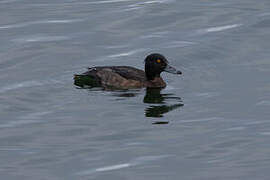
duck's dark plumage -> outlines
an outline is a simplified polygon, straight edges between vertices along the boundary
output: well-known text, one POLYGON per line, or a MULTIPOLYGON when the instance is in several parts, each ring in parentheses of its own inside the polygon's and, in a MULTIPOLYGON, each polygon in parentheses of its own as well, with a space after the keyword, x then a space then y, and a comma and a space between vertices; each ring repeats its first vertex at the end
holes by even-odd
POLYGON ((74 80, 74 84, 80 86, 88 85, 94 87, 98 86, 105 87, 117 88, 126 89, 132 88, 153 87, 157 87, 161 88, 166 86, 166 84, 160 76, 160 73, 164 71, 170 72, 176 74, 181 74, 181 72, 168 65, 168 62, 164 56, 160 54, 152 54, 147 56, 145 60, 145 71, 133 67, 127 66, 101 66, 88 68, 88 71, 84 73, 79 75, 75 75, 74 80))
POLYGON ((140 81, 144 81, 146 80, 145 73, 144 71, 133 67, 127 66, 102 66, 98 67, 88 68, 89 71, 87 72, 99 71, 106 70, 110 70, 114 73, 116 73, 123 77, 127 79, 137 80, 140 81))

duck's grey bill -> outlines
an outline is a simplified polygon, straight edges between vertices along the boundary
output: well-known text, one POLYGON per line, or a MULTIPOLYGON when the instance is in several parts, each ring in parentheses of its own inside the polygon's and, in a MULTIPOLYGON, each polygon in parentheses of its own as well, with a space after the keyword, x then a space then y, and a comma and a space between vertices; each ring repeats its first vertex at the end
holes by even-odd
POLYGON ((166 72, 174 74, 182 74, 182 72, 169 65, 168 64, 164 70, 166 72))

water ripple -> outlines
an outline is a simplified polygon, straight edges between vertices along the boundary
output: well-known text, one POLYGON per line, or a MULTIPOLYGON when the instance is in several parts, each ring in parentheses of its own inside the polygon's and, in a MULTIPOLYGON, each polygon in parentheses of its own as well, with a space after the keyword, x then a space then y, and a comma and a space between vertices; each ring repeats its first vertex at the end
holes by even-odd
MULTIPOLYGON (((133 0, 101 0, 103 1, 99 1, 83 2, 76 2, 74 1, 75 4, 103 4, 114 3, 129 2, 133 0)), ((166 3, 174 1, 172 0, 150 0, 148 1, 142 2, 134 4, 134 6, 147 4, 160 3, 166 3)), ((73 2, 72 3, 73 5, 73 2)))
POLYGON ((30 5, 36 7, 53 6, 68 6, 83 5, 100 4, 102 4, 119 3, 133 1, 131 0, 103 0, 101 1, 74 1, 62 3, 40 3, 32 4, 30 5))
POLYGON ((0 93, 3 93, 7 91, 14 90, 21 88, 26 88, 36 86, 41 86, 47 84, 60 83, 62 82, 54 80, 50 80, 38 81, 33 80, 31 81, 26 81, 22 82, 9 85, 5 86, 0 88, 0 93))
POLYGON ((14 39, 13 41, 22 43, 29 42, 45 42, 60 41, 71 39, 71 37, 65 36, 56 36, 40 35, 35 35, 31 36, 28 36, 20 38, 14 39))
POLYGON ((172 32, 168 31, 162 31, 160 32, 155 32, 148 34, 147 34, 140 36, 141 39, 156 38, 160 38, 170 34, 172 32))
POLYGON ((256 102, 256 106, 270 106, 270 101, 264 100, 262 101, 261 101, 257 103, 256 102))
POLYGON ((117 170, 133 166, 144 164, 148 162, 157 160, 161 159, 172 156, 170 155, 158 155, 156 156, 144 156, 138 157, 132 160, 128 163, 117 164, 108 166, 106 166, 94 169, 83 171, 76 174, 83 176, 86 175, 89 175, 96 172, 101 172, 108 171, 117 170))
POLYGON ((4 1, 0 1, 0 4, 9 3, 18 2, 20 0, 2 0, 4 1))
POLYGON ((103 4, 106 3, 104 4, 109 3, 114 3, 125 2, 132 1, 130 0, 105 0, 101 1, 97 1, 91 2, 86 2, 84 3, 93 4, 103 4))
POLYGON ((215 117, 211 117, 207 118, 195 119, 184 120, 181 120, 181 123, 186 123, 201 122, 210 121, 214 121, 222 119, 223 118, 215 117))
POLYGON ((9 122, 5 124, 1 124, 0 127, 1 128, 10 128, 22 125, 29 124, 37 123, 37 121, 35 120, 17 120, 15 121, 9 121, 9 122))
POLYGON ((262 132, 260 133, 261 135, 270 136, 270 132, 268 131, 266 132, 262 132))
POLYGON ((168 43, 167 43, 165 47, 166 48, 179 48, 188 46, 196 44, 197 43, 186 41, 172 41, 168 43))
POLYGON ((125 56, 129 56, 137 53, 146 51, 148 49, 134 49, 136 50, 132 50, 128 52, 120 53, 107 56, 110 58, 122 57, 125 56))
POLYGON ((130 165, 132 164, 125 163, 124 164, 120 164, 109 166, 104 167, 100 168, 97 168, 96 170, 97 172, 108 171, 120 169, 128 167, 132 166, 130 165))
POLYGON ((136 3, 132 5, 129 5, 129 7, 136 7, 148 4, 152 4, 159 3, 159 4, 164 3, 170 3, 174 1, 175 0, 150 0, 148 1, 147 1, 136 3))
POLYGON ((270 12, 265 12, 267 13, 262 13, 257 16, 259 16, 263 17, 266 16, 270 16, 270 12))
POLYGON ((54 20, 46 20, 34 21, 21 23, 5 25, 0 26, 0 31, 1 29, 5 29, 20 28, 25 27, 33 25, 48 24, 63 24, 79 22, 85 21, 82 19, 56 19, 54 20))
POLYGON ((11 85, 5 86, 0 88, 0 93, 4 93, 4 92, 17 89, 27 87, 38 86, 42 85, 42 83, 37 81, 24 81, 26 82, 16 83, 11 85))
POLYGON ((214 27, 210 27, 205 29, 198 30, 198 33, 203 33, 218 32, 223 31, 235 28, 242 26, 242 24, 233 24, 231 25, 227 25, 214 27))

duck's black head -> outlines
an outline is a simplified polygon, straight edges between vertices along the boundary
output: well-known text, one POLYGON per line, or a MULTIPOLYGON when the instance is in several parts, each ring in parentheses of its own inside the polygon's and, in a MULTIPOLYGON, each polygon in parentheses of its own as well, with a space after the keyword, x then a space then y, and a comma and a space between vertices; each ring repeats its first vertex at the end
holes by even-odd
POLYGON ((146 76, 148 80, 152 80, 156 77, 160 77, 160 73, 164 71, 167 72, 175 74, 182 74, 182 72, 169 65, 167 59, 162 55, 157 53, 153 53, 153 54, 148 55, 145 60, 145 70, 146 76))

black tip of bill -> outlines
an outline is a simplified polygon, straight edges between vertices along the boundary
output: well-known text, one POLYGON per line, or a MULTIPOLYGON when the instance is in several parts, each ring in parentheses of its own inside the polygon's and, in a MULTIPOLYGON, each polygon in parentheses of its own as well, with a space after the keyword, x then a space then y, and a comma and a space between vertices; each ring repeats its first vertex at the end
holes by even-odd
POLYGON ((176 74, 182 75, 181 74, 183 73, 181 71, 177 70, 176 74))
POLYGON ((174 74, 180 74, 178 75, 182 74, 182 72, 173 67, 169 65, 168 64, 164 70, 166 72, 174 74))

